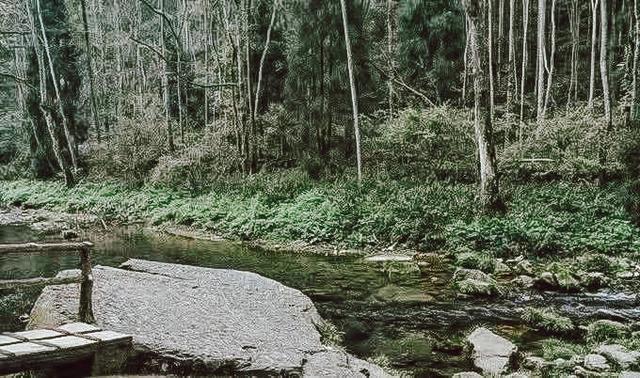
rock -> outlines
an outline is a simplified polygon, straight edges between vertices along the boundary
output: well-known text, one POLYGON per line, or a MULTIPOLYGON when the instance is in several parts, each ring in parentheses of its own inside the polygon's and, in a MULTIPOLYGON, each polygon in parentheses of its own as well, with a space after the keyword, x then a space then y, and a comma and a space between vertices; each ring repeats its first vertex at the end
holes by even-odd
POLYGON ((514 270, 517 274, 530 276, 534 274, 533 265, 527 260, 522 260, 516 264, 514 268, 514 270))
POLYGON ((633 351, 629 351, 624 347, 620 345, 615 344, 611 345, 602 345, 595 350, 595 352, 605 357, 608 361, 612 363, 616 366, 625 369, 636 366, 640 363, 640 352, 633 351))
POLYGON ((576 361, 572 360, 568 360, 561 358, 557 358, 552 362, 553 368, 553 370, 564 371, 570 370, 576 366, 576 361))
POLYGON ((455 272, 452 279, 457 290, 464 295, 478 295, 489 296, 499 294, 499 289, 495 280, 490 275, 479 270, 459 268, 455 272))
POLYGON ((416 288, 410 287, 404 287, 391 284, 381 288, 374 294, 374 298, 383 302, 424 303, 433 302, 434 297, 416 288))
POLYGON ((528 289, 534 286, 534 280, 532 277, 525 275, 521 275, 511 280, 511 284, 515 285, 516 286, 528 289))
POLYGON ((554 274, 550 272, 544 272, 540 274, 540 276, 536 279, 535 284, 536 286, 544 290, 555 290, 558 288, 558 284, 554 274))
POLYGON ((619 378, 640 378, 640 372, 630 371, 624 371, 620 374, 619 378))
POLYGON ((581 366, 575 366, 574 371, 575 377, 596 378, 611 378, 613 377, 612 373, 608 372, 599 372, 588 370, 581 366))
POLYGON ((534 356, 527 356, 523 361, 522 366, 528 369, 534 370, 535 371, 539 371, 544 369, 547 364, 547 363, 543 358, 534 356))
POLYGON ((422 268, 426 270, 442 270, 446 267, 446 263, 445 258, 441 255, 437 253, 417 253, 413 258, 418 264, 422 268))
POLYGON ((607 362, 606 358, 601 355, 597 354, 589 354, 584 357, 584 367, 589 370, 599 372, 606 371, 610 370, 610 366, 607 362))
MULTIPOLYGON (((317 376, 324 372, 333 376, 387 376, 379 367, 322 344, 319 329, 327 328, 310 299, 299 291, 253 273, 152 262, 141 260, 130 260, 120 266, 129 270, 98 266, 94 268, 93 306, 97 325, 102 328, 133 335, 135 350, 155 360, 166 361, 171 370, 162 373, 183 373, 195 361, 207 371, 197 371, 202 374, 277 375, 288 373, 317 376)), ((78 284, 46 287, 33 308, 28 329, 41 328, 76 321, 79 293, 78 284)))
POLYGON ((581 285, 585 288, 589 290, 597 290, 604 287, 608 286, 609 280, 603 273, 597 272, 590 272, 583 276, 582 275, 581 285))
POLYGON ((77 232, 75 230, 67 229, 68 230, 63 230, 61 233, 62 238, 67 240, 72 239, 78 238, 79 236, 77 232))
POLYGON ((467 342, 471 345, 474 364, 477 368, 481 369, 484 375, 499 376, 507 371, 510 361, 517 352, 517 348, 515 344, 483 327, 479 327, 472 332, 467 338, 467 342))
POLYGON ((494 274, 498 276, 505 276, 511 274, 511 268, 502 261, 502 259, 496 259, 495 263, 494 274))
POLYGON ((518 371, 520 372, 516 372, 506 375, 502 376, 505 378, 529 378, 533 375, 529 372, 523 371, 518 371))
POLYGON ((379 254, 381 255, 376 255, 365 257, 364 261, 371 262, 409 262, 413 261, 413 257, 408 255, 399 255, 383 254, 379 254))
POLYGON ((452 378, 482 378, 482 375, 479 374, 475 372, 460 372, 462 373, 457 373, 452 376, 452 378))

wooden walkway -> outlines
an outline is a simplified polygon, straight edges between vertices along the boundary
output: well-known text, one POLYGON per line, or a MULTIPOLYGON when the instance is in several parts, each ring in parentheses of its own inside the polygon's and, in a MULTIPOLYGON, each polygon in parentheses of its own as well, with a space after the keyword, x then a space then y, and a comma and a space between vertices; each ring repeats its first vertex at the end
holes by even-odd
POLYGON ((33 330, 13 333, 4 333, 0 335, 0 374, 8 374, 16 372, 77 362, 93 358, 104 352, 111 355, 114 350, 120 350, 124 352, 126 359, 126 353, 131 346, 132 340, 131 336, 115 332, 102 330, 96 326, 84 323, 71 323, 57 328, 33 330))
POLYGON ((89 242, 59 242, 49 243, 0 244, 0 257, 7 254, 56 253, 78 252, 80 259, 80 274, 69 277, 41 277, 12 280, 0 280, 0 290, 10 290, 23 287, 74 284, 80 284, 80 296, 78 318, 81 322, 67 324, 53 329, 41 329, 12 333, 0 333, 0 375, 30 370, 50 370, 85 361, 89 362, 92 375, 119 373, 131 348, 132 340, 131 336, 101 329, 89 323, 94 323, 92 304, 92 293, 93 283, 90 250, 94 245, 89 242))

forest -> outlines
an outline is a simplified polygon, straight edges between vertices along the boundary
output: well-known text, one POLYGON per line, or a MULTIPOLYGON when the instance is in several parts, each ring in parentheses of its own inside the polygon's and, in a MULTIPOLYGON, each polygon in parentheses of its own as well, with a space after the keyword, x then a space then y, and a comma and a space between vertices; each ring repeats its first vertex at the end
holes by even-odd
MULTIPOLYGON (((450 285, 459 296, 503 299, 515 285, 567 294, 603 290, 639 293, 640 265, 640 5, 633 0, 0 0, 0 207, 98 215, 103 224, 145 224, 173 232, 207 234, 272 249, 333 255, 407 253, 423 267, 436 255, 456 269, 450 285)), ((542 349, 552 371, 570 371, 549 361, 567 359, 608 341, 638 351, 640 323, 603 326, 543 305, 527 308, 519 320, 546 335, 542 349)), ((390 365, 401 370, 409 363, 391 358, 390 365)), ((629 366, 612 364, 617 373, 629 366)))

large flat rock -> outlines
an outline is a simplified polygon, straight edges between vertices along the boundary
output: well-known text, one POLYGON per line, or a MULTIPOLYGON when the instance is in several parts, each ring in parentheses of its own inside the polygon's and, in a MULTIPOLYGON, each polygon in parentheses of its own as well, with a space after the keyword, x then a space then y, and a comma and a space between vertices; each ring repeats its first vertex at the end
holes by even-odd
MULTIPOLYGON (((164 366, 176 366, 178 370, 188 366, 198 366, 199 372, 280 373, 286 372, 300 373, 306 376, 387 376, 380 368, 342 352, 323 345, 317 328, 324 323, 311 300, 299 291, 253 273, 196 267, 129 259, 120 269, 101 266, 94 267, 93 305, 97 324, 102 328, 133 335, 136 351, 150 354, 172 362, 164 366)), ((48 286, 34 305, 28 329, 56 326, 77 320, 79 285, 48 286)))

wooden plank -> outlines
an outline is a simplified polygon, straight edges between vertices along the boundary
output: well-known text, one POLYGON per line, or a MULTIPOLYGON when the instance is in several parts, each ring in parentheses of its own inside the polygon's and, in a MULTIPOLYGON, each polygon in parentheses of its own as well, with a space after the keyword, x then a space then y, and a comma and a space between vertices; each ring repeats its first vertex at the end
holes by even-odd
POLYGON ((0 290, 11 289, 22 287, 42 286, 51 285, 60 285, 78 283, 82 283, 84 278, 80 275, 74 275, 76 276, 64 277, 41 277, 25 279, 9 280, 0 280, 0 290))
MULTIPOLYGON (((50 367, 84 360, 95 355, 100 356, 101 348, 121 347, 129 347, 132 341, 132 336, 110 331, 104 331, 97 327, 84 323, 70 323, 54 329, 43 329, 26 331, 9 334, 0 335, 0 340, 10 344, 0 345, 0 374, 7 374, 42 367, 50 367)), ((110 353, 107 348, 104 353, 110 353)))
POLYGON ((93 243, 86 241, 82 242, 68 242, 46 243, 34 243, 12 244, 0 244, 0 255, 11 253, 28 253, 51 252, 57 252, 78 251, 87 249, 93 247, 93 243))
POLYGON ((59 331, 63 333, 70 333, 75 334, 101 331, 101 329, 92 324, 88 324, 80 322, 74 322, 76 323, 71 323, 63 325, 53 329, 59 331))

